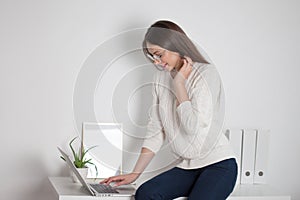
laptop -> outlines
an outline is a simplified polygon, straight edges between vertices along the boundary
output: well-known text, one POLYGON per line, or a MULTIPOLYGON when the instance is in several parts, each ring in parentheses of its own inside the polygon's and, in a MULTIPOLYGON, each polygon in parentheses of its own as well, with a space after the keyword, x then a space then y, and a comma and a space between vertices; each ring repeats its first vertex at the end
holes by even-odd
POLYGON ((61 148, 57 147, 60 152, 68 165, 74 173, 84 188, 86 188, 89 193, 93 196, 104 197, 129 197, 134 196, 135 192, 135 188, 134 187, 130 185, 126 186, 122 186, 115 188, 109 185, 91 183, 87 183, 77 170, 75 166, 68 156, 61 148))

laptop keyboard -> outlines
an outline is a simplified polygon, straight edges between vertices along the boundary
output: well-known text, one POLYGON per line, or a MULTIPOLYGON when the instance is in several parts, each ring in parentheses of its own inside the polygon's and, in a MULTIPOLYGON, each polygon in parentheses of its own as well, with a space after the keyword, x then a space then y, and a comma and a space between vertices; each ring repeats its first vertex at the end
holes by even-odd
POLYGON ((117 189, 112 188, 110 185, 98 184, 89 184, 99 193, 119 193, 115 190, 117 189))

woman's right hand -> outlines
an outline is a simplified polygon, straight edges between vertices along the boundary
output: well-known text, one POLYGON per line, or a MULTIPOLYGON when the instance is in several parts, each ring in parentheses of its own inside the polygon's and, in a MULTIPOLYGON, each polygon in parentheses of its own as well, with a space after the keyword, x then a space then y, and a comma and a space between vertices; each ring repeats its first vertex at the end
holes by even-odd
POLYGON ((107 185, 111 183, 115 183, 114 186, 115 187, 122 185, 124 185, 129 184, 133 182, 138 178, 140 174, 136 173, 129 173, 131 174, 127 174, 115 176, 107 178, 100 182, 100 184, 107 184, 107 185))
POLYGON ((129 184, 133 182, 137 179, 147 166, 155 154, 150 150, 144 147, 143 146, 139 157, 135 167, 132 173, 121 175, 110 177, 100 182, 100 184, 107 184, 114 183, 115 188, 116 187, 122 185, 129 184))

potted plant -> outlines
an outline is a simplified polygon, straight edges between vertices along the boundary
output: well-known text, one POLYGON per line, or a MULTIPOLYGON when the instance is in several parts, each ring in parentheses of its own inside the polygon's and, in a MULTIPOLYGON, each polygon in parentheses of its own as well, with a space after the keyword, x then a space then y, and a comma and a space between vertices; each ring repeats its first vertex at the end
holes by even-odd
MULTIPOLYGON (((95 167, 96 175, 96 176, 98 175, 98 171, 97 166, 93 163, 91 158, 89 159, 86 158, 87 152, 96 147, 97 146, 93 146, 89 148, 86 150, 84 149, 83 140, 81 140, 81 145, 78 151, 78 154, 74 149, 74 148, 72 144, 78 137, 74 137, 69 143, 69 146, 72 152, 74 161, 73 162, 75 166, 83 178, 86 178, 88 173, 88 169, 87 164, 93 165, 95 167)), ((73 179, 74 182, 78 182, 78 180, 76 176, 72 173, 71 175, 73 179)), ((65 160, 61 155, 60 157, 64 160, 65 160)))

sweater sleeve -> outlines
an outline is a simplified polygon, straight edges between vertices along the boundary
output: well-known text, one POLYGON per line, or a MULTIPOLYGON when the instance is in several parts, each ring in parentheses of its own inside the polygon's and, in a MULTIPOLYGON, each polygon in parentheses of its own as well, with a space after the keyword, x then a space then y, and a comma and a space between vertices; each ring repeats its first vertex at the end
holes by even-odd
POLYGON ((149 119, 147 127, 147 132, 142 147, 144 147, 150 150, 155 153, 157 153, 161 147, 165 138, 164 135, 163 127, 161 119, 159 112, 159 102, 156 85, 157 84, 153 83, 152 90, 152 94, 153 98, 152 105, 149 110, 149 119))
POLYGON ((220 89, 220 83, 219 76, 216 75, 215 69, 209 69, 201 73, 200 77, 194 82, 196 82, 194 87, 192 87, 189 93, 189 101, 182 102, 177 108, 177 112, 180 122, 180 126, 184 129, 186 133, 190 135, 199 134, 207 134, 207 129, 210 125, 212 120, 213 110, 214 103, 216 102, 215 93, 218 93, 220 89))

